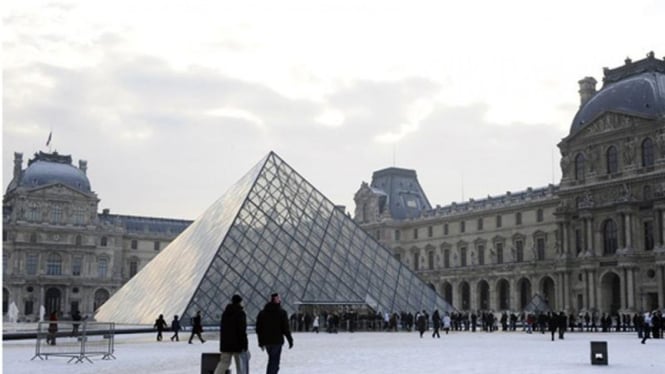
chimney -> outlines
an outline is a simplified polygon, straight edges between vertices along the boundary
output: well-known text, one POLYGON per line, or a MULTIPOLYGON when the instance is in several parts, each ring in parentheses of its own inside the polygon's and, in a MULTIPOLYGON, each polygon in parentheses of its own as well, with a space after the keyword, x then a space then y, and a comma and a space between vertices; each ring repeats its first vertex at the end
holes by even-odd
POLYGON ((15 152, 14 155, 15 156, 14 163, 14 168, 13 175, 14 179, 18 179, 20 177, 22 169, 22 157, 23 157, 22 153, 15 152))
POLYGON ((79 168, 83 173, 87 175, 87 161, 85 160, 79 160, 79 168))
POLYGON ((580 88, 578 92, 579 92, 580 96, 580 107, 584 105, 589 99, 595 95, 596 91, 596 85, 597 81, 592 77, 586 77, 578 82, 580 88))

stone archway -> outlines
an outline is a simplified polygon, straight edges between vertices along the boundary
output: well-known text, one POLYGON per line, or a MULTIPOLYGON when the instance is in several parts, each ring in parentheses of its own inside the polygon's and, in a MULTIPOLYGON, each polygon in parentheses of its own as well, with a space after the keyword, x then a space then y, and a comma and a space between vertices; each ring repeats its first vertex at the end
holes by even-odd
POLYGON ((524 310, 524 309, 528 304, 531 300, 532 296, 531 286, 531 282, 526 278, 522 278, 517 282, 517 286, 519 297, 519 303, 518 305, 520 310, 524 310))
POLYGON ((8 312, 9 302, 8 304, 9 298, 9 291, 5 288, 3 286, 2 303, 2 311, 3 315, 7 314, 8 312))
POLYGON ((459 290, 461 298, 461 310, 468 310, 471 308, 470 297, 470 287, 468 283, 469 282, 464 281, 462 282, 461 282, 459 286, 459 290))
POLYGON ((557 309, 556 290, 554 281, 550 276, 545 276, 541 281, 540 292, 543 298, 547 303, 548 305, 553 311, 557 309))
POLYGON ((502 279, 497 282, 497 290, 496 294, 497 298, 497 305, 499 310, 510 310, 510 287, 509 283, 506 279, 502 279))
POLYGON ((95 311, 109 299, 110 295, 108 291, 104 289, 99 289, 95 292, 94 297, 94 301, 93 310, 96 310, 95 311))
POLYGON ((621 307, 621 281, 619 276, 613 272, 608 272, 601 277, 600 284, 600 308, 601 312, 606 313, 616 314, 621 307))
POLYGON ((53 287, 46 289, 44 304, 47 315, 55 311, 57 314, 61 314, 62 310, 61 311, 62 293, 58 288, 53 287))
POLYGON ((489 284, 484 280, 478 281, 477 288, 478 301, 477 310, 489 310, 490 308, 489 284))
POLYGON ((444 282, 441 287, 441 294, 446 301, 452 305, 453 301, 453 289, 452 285, 448 282, 444 282))

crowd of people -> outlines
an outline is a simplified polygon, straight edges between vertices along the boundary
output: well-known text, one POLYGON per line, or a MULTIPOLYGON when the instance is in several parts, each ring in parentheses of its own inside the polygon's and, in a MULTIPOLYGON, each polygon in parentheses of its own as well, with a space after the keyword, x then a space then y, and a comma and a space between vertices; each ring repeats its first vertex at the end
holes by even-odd
POLYGON ((665 326, 662 312, 657 310, 645 313, 625 314, 613 314, 590 312, 570 314, 540 311, 516 313, 503 312, 499 313, 488 311, 442 313, 436 310, 431 315, 426 311, 391 313, 363 313, 350 306, 344 306, 334 310, 325 310, 317 312, 300 312, 292 314, 290 318, 291 329, 298 332, 319 331, 319 327, 324 331, 331 333, 342 331, 418 331, 422 332, 433 328, 433 336, 438 336, 439 330, 450 331, 490 332, 499 331, 515 331, 519 329, 527 333, 539 332, 543 333, 557 331, 561 340, 564 332, 636 332, 639 338, 646 336, 662 339, 665 326))

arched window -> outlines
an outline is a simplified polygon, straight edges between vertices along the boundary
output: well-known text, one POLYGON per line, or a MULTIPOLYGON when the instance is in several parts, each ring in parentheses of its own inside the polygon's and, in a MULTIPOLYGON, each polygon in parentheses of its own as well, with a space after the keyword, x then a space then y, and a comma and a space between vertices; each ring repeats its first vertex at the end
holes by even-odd
POLYGON ((608 174, 614 174, 618 172, 618 153, 616 147, 612 146, 610 146, 607 151, 606 155, 607 173, 608 174))
POLYGON ((646 138, 642 143, 641 152, 642 150, 642 167, 649 167, 654 165, 654 146, 653 142, 650 138, 646 138))
POLYGON ((129 276, 132 277, 138 272, 138 260, 131 260, 129 264, 129 276))
POLYGON ((576 156, 575 161, 575 179, 578 180, 584 180, 585 174, 585 159, 584 154, 580 153, 576 156))
POLYGON ((434 253, 433 251, 429 251, 428 254, 428 268, 429 270, 433 270, 434 268, 434 253))
POLYGON ((93 307, 95 311, 96 310, 108 300, 110 296, 109 292, 104 289, 100 289, 95 292, 94 297, 94 303, 93 307))
POLYGON ((46 274, 49 275, 61 275, 62 271, 62 261, 60 255, 56 254, 57 253, 52 253, 47 257, 46 270, 46 274))
POLYGON ((618 245, 617 234, 617 227, 615 222, 611 219, 607 219, 603 224, 603 247, 605 255, 612 255, 616 253, 618 245))
POLYGON ((108 244, 108 240, 106 236, 102 236, 104 237, 101 237, 101 246, 106 247, 108 244))

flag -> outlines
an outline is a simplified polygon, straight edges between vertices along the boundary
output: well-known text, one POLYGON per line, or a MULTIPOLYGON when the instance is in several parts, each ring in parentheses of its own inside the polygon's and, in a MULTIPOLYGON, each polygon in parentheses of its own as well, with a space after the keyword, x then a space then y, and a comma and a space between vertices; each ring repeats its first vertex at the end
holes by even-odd
POLYGON ((52 136, 52 132, 49 132, 49 134, 46 144, 46 146, 50 146, 49 145, 51 141, 52 136))

